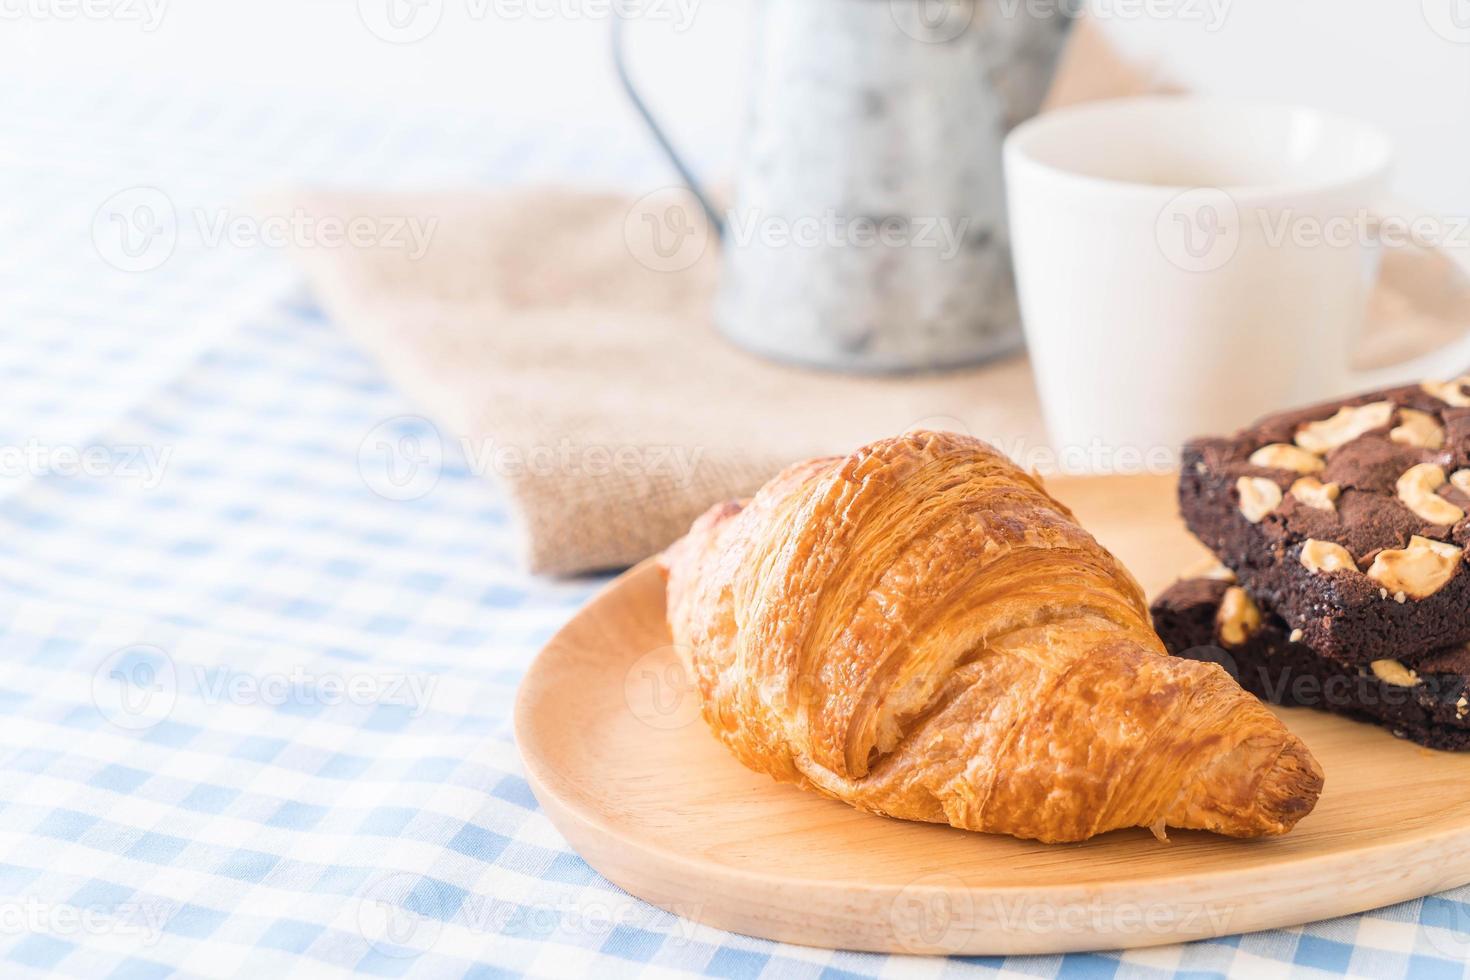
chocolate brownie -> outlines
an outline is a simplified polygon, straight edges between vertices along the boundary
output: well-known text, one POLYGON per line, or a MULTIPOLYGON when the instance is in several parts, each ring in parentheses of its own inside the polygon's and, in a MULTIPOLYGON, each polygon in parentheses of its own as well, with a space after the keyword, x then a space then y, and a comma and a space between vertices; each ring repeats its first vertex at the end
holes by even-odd
POLYGON ((1181 657, 1222 663, 1245 689, 1271 704, 1312 707, 1381 725, 1397 736, 1431 748, 1457 751, 1470 749, 1470 702, 1466 696, 1470 678, 1470 649, 1460 647, 1407 660, 1379 659, 1367 665, 1353 665, 1319 655, 1303 642, 1293 642, 1291 628, 1271 610, 1255 606, 1242 589, 1224 580, 1190 579, 1178 583, 1157 598, 1152 608, 1155 626, 1171 653, 1181 657))
POLYGON ((1271 416, 1230 437, 1194 439, 1184 448, 1179 496, 1182 513, 1190 529, 1235 573, 1252 596, 1271 607, 1319 653, 1352 664, 1368 663, 1386 649, 1409 657, 1470 641, 1470 571, 1463 567, 1470 530, 1470 376, 1451 382, 1408 386, 1271 416))

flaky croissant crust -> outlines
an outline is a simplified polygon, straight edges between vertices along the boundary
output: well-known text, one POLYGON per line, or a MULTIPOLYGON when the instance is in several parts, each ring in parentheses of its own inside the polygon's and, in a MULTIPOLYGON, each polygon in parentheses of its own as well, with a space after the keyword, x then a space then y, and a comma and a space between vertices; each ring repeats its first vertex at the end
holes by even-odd
POLYGON ((704 716, 715 734, 746 766, 880 814, 1047 841, 1076 841, 1119 827, 1198 828, 1235 836, 1284 834, 1316 804, 1322 772, 1301 742, 1217 665, 1168 657, 1150 626, 1144 594, 1129 573, 1037 482, 984 442, 950 433, 918 432, 872 444, 847 457, 816 459, 792 466, 765 486, 748 505, 724 504, 703 515, 665 557, 670 629, 701 694, 704 716))

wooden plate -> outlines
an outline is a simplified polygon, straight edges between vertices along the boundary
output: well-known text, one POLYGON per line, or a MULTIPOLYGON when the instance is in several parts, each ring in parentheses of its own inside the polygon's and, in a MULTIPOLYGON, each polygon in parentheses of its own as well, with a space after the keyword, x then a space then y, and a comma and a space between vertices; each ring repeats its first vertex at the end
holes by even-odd
MULTIPOLYGON (((682 916, 735 932, 799 944, 876 951, 1017 954, 1144 946, 1290 925, 1370 909, 1470 882, 1470 757, 1425 750, 1371 726, 1301 709, 1283 710, 1282 717, 1312 748, 1328 777, 1317 809, 1284 839, 1239 842, 1204 833, 1174 832, 1166 845, 1144 831, 1119 831, 1076 845, 1047 845, 871 816, 743 769, 708 733, 669 647, 661 575, 647 562, 619 578, 555 637, 535 662, 520 690, 514 724, 532 789, 557 828, 591 865, 630 893, 682 916)), ((1138 576, 1151 595, 1204 555, 1176 518, 1171 477, 1118 477, 1053 481, 1051 488, 1138 576)))

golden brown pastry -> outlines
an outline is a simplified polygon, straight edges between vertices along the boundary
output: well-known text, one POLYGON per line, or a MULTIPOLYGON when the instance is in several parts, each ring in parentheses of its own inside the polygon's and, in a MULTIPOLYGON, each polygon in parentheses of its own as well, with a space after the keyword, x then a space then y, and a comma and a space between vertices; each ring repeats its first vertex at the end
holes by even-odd
POLYGON ((921 432, 874 443, 845 458, 816 459, 792 466, 765 486, 748 505, 722 504, 701 517, 665 557, 670 628, 701 693, 704 716, 718 738, 747 766, 879 814, 1051 842, 1076 841, 1119 827, 1198 828, 1241 837, 1284 834, 1312 809, 1322 786, 1322 772, 1304 745, 1217 665, 1168 657, 1152 629, 1142 591, 1128 572, 1033 479, 984 442, 950 433, 921 432))

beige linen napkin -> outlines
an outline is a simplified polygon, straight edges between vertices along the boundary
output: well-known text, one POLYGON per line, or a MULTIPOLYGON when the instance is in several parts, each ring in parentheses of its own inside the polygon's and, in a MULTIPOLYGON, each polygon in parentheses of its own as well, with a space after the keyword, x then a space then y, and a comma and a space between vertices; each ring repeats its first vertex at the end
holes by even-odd
POLYGON ((846 452, 869 440, 924 425, 969 431, 1044 467, 1045 440, 1028 366, 1017 357, 977 369, 919 378, 846 377, 766 362, 724 342, 709 320, 718 257, 714 242, 689 269, 659 272, 636 261, 624 232, 633 202, 617 196, 548 191, 501 194, 404 195, 293 194, 287 207, 316 219, 368 219, 382 242, 356 247, 302 249, 298 254, 327 313, 377 357, 388 373, 465 452, 473 469, 503 484, 524 540, 524 561, 531 571, 560 574, 627 566, 677 539, 702 510, 722 500, 749 495, 785 464, 813 455, 846 452), (411 217, 425 233, 426 249, 392 226, 411 217))

